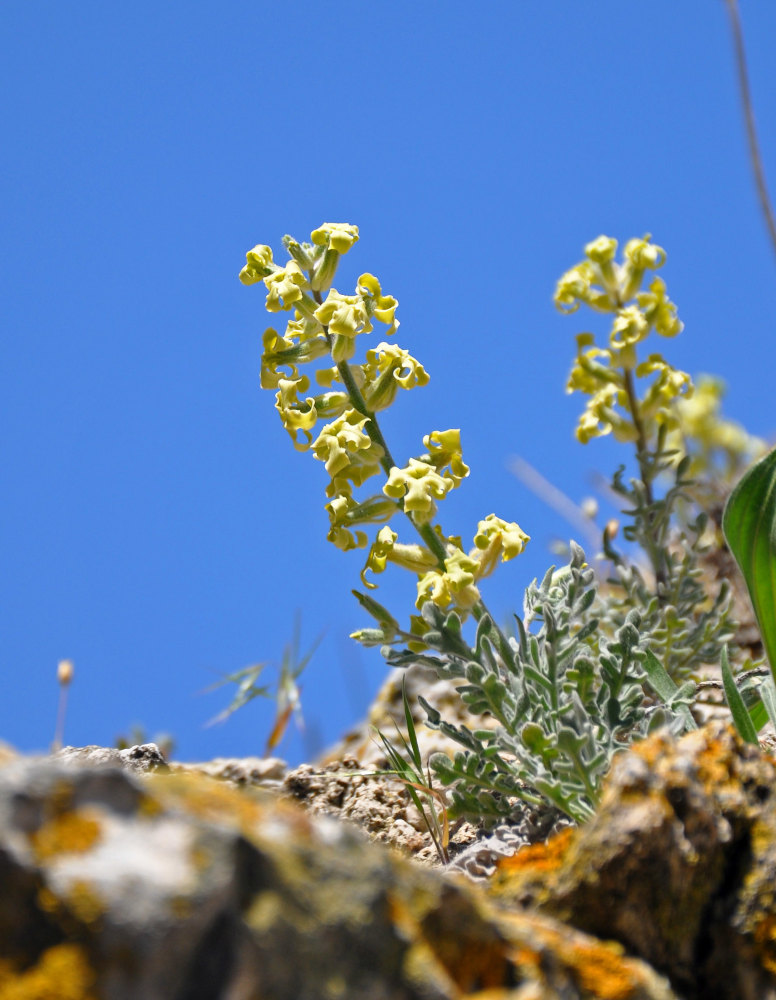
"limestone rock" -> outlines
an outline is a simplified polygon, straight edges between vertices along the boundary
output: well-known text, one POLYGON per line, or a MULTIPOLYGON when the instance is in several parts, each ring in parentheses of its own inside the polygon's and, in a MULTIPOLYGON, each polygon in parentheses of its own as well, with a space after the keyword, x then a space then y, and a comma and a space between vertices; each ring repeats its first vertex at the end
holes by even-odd
POLYGON ((546 844, 528 848, 501 863, 494 891, 505 902, 531 906, 598 937, 613 939, 669 977, 675 988, 685 997, 721 1000, 767 1000, 776 996, 776 761, 753 746, 741 743, 730 728, 717 721, 676 741, 665 733, 654 736, 616 758, 596 815, 583 829, 563 832, 546 844))
POLYGON ((243 758, 217 758, 206 762, 186 764, 170 763, 171 771, 199 771, 237 786, 251 786, 278 791, 288 770, 288 764, 280 758, 251 756, 243 758))
POLYGON ((125 768, 20 758, 0 768, 0 998, 79 1000, 350 1000, 533 1000, 676 1000, 666 981, 641 961, 625 955, 621 946, 604 943, 546 916, 499 911, 480 888, 421 867, 380 845, 372 844, 355 827, 244 787, 239 789, 200 774, 139 775, 125 768))
POLYGON ((158 746, 154 743, 136 745, 122 750, 98 746, 75 747, 67 746, 55 752, 53 758, 67 764, 82 766, 98 766, 112 764, 142 773, 158 770, 166 770, 168 765, 158 746))

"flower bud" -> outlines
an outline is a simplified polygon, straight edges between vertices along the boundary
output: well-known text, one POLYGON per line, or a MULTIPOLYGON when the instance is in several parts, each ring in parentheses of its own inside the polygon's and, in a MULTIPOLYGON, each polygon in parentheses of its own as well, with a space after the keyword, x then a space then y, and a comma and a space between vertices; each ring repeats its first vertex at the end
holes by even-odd
POLYGON ((57 678, 59 685, 66 686, 70 684, 73 678, 74 670, 74 666, 71 660, 64 659, 64 660, 59 661, 57 668, 57 678))

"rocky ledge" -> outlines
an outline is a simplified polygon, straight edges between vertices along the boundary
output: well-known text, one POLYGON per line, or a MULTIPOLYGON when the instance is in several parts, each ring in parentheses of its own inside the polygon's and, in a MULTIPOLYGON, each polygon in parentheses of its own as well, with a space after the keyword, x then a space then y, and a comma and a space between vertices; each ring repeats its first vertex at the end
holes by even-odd
POLYGON ((776 763, 757 748, 742 745, 725 725, 714 723, 677 741, 660 733, 616 759, 599 812, 589 824, 528 846, 498 860, 490 877, 477 883, 456 872, 434 870, 384 844, 372 842, 358 825, 289 800, 279 767, 252 762, 249 781, 234 761, 213 767, 214 774, 165 766, 150 747, 98 753, 95 747, 34 760, 4 756, 0 768, 0 1000, 382 1000, 542 1000, 670 998, 768 1000, 776 997, 776 763))

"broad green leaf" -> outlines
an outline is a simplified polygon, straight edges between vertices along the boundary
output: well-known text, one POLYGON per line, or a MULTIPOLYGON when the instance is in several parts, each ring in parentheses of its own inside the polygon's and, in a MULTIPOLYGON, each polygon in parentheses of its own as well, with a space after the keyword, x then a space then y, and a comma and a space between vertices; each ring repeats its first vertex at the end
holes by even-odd
POLYGON ((758 623, 772 673, 776 676, 776 450, 773 450, 746 472, 729 497, 723 516, 723 531, 729 546, 744 576, 758 623))
POLYGON ((741 695, 736 685, 730 666, 726 647, 724 646, 721 658, 721 669, 724 691, 737 731, 743 740, 750 743, 758 744, 757 732, 741 695))

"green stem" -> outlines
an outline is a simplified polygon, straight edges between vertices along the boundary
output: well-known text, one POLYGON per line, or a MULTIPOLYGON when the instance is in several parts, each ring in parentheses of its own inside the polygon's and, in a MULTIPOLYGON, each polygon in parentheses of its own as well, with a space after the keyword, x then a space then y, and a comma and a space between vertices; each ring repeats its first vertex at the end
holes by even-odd
MULTIPOLYGON (((653 472, 648 457, 648 444, 644 424, 641 418, 632 369, 623 368, 624 385, 636 435, 636 454, 647 503, 651 509, 654 504, 654 495, 652 487, 653 472)), ((659 603, 664 603, 667 583, 663 557, 656 538, 652 538, 648 554, 653 567, 656 585, 656 595, 659 603)), ((654 524, 654 513, 649 516, 650 529, 654 524)))

